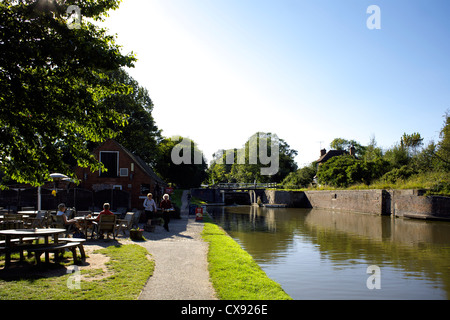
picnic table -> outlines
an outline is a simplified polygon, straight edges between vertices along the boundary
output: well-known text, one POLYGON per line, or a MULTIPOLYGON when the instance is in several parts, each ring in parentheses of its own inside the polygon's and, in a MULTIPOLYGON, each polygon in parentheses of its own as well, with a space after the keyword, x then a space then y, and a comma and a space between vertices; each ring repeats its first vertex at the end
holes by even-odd
POLYGON ((37 215, 39 211, 33 210, 21 210, 23 211, 18 211, 17 214, 21 214, 25 216, 32 217, 36 217, 36 215, 37 215))
POLYGON ((65 241, 59 242, 58 239, 59 235, 66 232, 66 230, 61 228, 40 228, 36 229, 18 229, 0 230, 0 235, 5 236, 5 241, 0 243, 0 251, 5 252, 5 268, 9 267, 11 263, 11 252, 21 252, 21 258, 23 250, 24 251, 34 252, 36 257, 36 262, 40 264, 40 255, 45 252, 45 260, 47 264, 49 261, 49 253, 52 252, 56 253, 57 252, 64 249, 68 249, 72 250, 74 262, 76 262, 76 253, 75 251, 77 247, 82 251, 82 243, 74 241, 65 241), (44 238, 44 244, 35 243, 24 240, 35 240, 40 238, 44 238), (52 236, 53 242, 48 241, 52 236))
MULTIPOLYGON (((88 229, 93 227, 93 223, 96 219, 99 216, 97 215, 86 215, 88 216, 83 216, 75 217, 74 219, 78 221, 79 226, 81 227, 81 231, 87 236, 88 229)), ((91 237, 92 238, 93 236, 93 232, 92 230, 91 237)))

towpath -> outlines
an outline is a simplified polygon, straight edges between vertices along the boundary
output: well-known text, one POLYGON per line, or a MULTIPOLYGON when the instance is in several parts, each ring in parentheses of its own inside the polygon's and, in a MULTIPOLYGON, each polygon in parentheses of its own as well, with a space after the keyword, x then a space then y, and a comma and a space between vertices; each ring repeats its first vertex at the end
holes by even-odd
POLYGON ((156 226, 155 232, 145 232, 144 237, 148 240, 140 244, 148 250, 155 262, 155 269, 153 274, 149 279, 139 297, 140 300, 216 300, 216 295, 209 278, 207 258, 208 245, 201 237, 203 226, 203 222, 196 222, 194 216, 189 216, 187 197, 187 192, 183 192, 182 198, 181 219, 172 219, 169 224, 169 233, 161 226, 156 226))

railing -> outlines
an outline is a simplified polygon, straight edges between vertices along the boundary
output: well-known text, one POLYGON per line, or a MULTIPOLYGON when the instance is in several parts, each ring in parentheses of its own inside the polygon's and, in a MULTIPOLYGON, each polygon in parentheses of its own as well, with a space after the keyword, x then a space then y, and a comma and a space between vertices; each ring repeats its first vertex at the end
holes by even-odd
POLYGON ((220 183, 215 185, 216 188, 223 189, 258 189, 275 188, 277 187, 277 183, 220 183))

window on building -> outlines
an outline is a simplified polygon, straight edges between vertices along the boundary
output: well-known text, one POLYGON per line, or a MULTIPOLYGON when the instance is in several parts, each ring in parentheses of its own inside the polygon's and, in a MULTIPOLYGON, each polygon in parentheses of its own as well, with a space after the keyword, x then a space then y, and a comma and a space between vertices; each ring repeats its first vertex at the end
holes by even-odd
POLYGON ((100 154, 100 160, 103 164, 108 170, 102 172, 100 169, 100 176, 103 177, 117 177, 118 175, 118 164, 119 166, 118 159, 119 153, 116 151, 101 151, 100 154))

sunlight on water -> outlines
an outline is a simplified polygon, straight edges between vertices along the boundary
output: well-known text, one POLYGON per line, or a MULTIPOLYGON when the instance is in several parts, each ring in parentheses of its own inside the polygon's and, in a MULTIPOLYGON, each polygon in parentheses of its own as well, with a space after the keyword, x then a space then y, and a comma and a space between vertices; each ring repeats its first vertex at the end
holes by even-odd
POLYGON ((402 219, 391 219, 391 217, 326 210, 310 209, 263 208, 244 206, 233 207, 211 207, 207 210, 214 218, 246 251, 250 253, 271 279, 281 284, 285 291, 295 299, 449 299, 450 292, 450 223, 402 219), (380 271, 379 277, 367 272, 368 266, 378 266, 380 271), (377 280, 380 288, 369 289, 367 283, 370 276, 374 284, 377 280))

